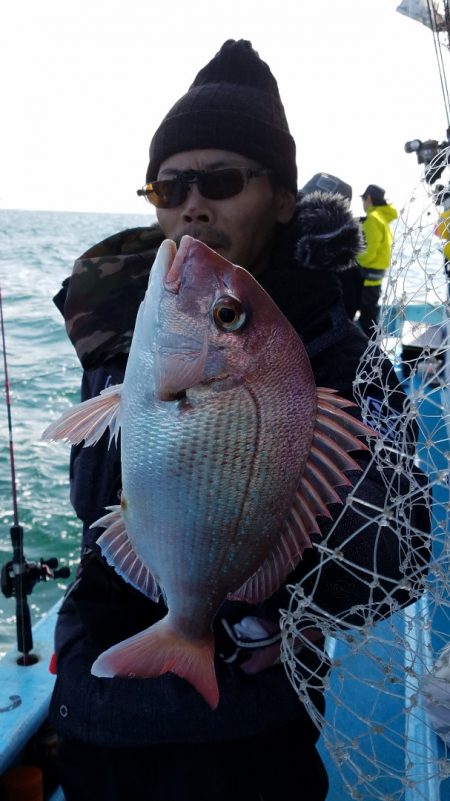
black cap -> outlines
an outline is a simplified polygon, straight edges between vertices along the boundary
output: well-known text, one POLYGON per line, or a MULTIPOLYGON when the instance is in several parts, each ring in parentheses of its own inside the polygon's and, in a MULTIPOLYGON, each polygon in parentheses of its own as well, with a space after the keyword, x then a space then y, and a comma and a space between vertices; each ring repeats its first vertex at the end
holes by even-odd
POLYGON ((335 194, 339 194, 350 201, 352 200, 352 187, 341 179, 328 173, 323 172, 315 174, 300 190, 303 194, 308 194, 314 191, 320 191, 335 194))
POLYGON ((290 132, 276 81, 267 64, 261 59, 248 40, 227 40, 212 60, 199 72, 189 90, 170 110, 155 133, 150 146, 150 158, 146 177, 147 183, 156 179, 161 163, 171 155, 189 150, 215 148, 239 153, 273 170, 275 180, 295 195, 297 191, 296 147, 290 132))
POLYGON ((365 199, 370 195, 373 205, 386 205, 385 194, 385 190, 379 186, 373 184, 369 184, 360 198, 365 199))

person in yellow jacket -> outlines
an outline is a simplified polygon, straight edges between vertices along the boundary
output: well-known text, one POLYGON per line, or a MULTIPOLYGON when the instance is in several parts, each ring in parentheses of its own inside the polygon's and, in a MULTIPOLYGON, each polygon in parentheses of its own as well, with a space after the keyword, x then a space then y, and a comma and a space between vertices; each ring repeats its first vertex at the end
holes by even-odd
POLYGON ((445 268, 447 275, 449 274, 450 258, 450 209, 449 205, 450 197, 445 197, 443 210, 439 214, 439 218, 434 233, 444 241, 443 251, 445 262, 445 268))
POLYGON ((373 327, 377 322, 379 313, 378 304, 381 293, 383 278, 390 265, 393 235, 389 224, 399 216, 397 210, 385 201, 385 190, 375 184, 369 184, 365 191, 361 196, 364 209, 367 215, 362 221, 362 227, 366 245, 366 249, 357 255, 357 261, 363 273, 364 283, 361 297, 359 322, 364 332, 370 337, 373 327))

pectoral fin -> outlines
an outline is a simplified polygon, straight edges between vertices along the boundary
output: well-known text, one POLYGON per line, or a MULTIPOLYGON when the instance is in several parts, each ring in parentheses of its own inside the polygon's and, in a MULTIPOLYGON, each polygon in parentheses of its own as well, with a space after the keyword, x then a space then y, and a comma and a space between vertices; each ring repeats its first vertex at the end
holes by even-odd
POLYGON ((109 426, 110 432, 109 445, 114 438, 117 444, 121 423, 120 417, 122 385, 117 384, 104 389, 99 395, 84 402, 72 408, 59 419, 46 428, 40 439, 69 441, 74 445, 83 441, 85 446, 95 445, 109 426))

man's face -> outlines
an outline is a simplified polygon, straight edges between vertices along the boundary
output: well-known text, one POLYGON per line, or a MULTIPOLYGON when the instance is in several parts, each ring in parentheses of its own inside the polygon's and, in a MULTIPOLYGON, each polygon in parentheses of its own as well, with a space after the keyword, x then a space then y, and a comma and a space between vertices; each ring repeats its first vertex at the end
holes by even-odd
MULTIPOLYGON (((187 234, 202 241, 230 261, 246 268, 255 275, 263 271, 268 264, 276 223, 287 223, 293 215, 295 204, 295 197, 285 189, 274 189, 267 175, 250 178, 239 194, 223 200, 213 200, 202 197, 196 183, 191 183, 186 198, 180 206, 172 209, 156 209, 157 218, 166 238, 172 239, 178 244, 182 236, 187 234)), ((232 167, 251 169, 261 168, 260 164, 234 152, 212 149, 203 149, 183 152, 169 157, 161 165, 157 178, 167 180, 187 170, 211 171, 232 167)))

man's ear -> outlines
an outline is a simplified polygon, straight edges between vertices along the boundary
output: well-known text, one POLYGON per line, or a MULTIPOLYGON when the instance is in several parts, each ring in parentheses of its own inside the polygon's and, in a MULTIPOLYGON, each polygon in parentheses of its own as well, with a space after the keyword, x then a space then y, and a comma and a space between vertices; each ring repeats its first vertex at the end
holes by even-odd
POLYGON ((281 187, 277 187, 275 191, 275 201, 277 209, 277 222, 285 224, 289 222, 292 218, 295 210, 296 202, 296 198, 288 189, 281 187))

